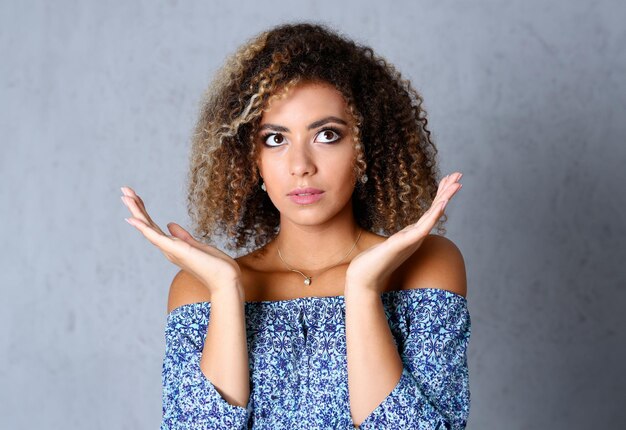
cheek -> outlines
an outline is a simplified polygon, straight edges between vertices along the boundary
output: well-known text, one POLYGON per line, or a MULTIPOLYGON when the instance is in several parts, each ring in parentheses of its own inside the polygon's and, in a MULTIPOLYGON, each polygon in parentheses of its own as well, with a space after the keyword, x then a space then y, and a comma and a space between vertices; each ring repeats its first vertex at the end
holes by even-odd
POLYGON ((272 165, 271 159, 268 157, 264 157, 260 154, 256 164, 258 168, 259 172, 264 178, 264 179, 269 175, 271 175, 271 173, 274 169, 272 165))
POLYGON ((355 183, 354 163, 355 155, 354 150, 348 151, 340 156, 334 158, 333 163, 332 169, 330 170, 337 179, 340 179, 342 184, 347 188, 354 187, 355 183))
POLYGON ((264 159, 259 164, 260 168, 260 172, 263 174, 264 180, 269 181, 275 181, 274 176, 279 176, 281 171, 281 167, 279 163, 275 161, 273 162, 269 159, 264 159))
POLYGON ((336 167, 340 168, 344 175, 349 177, 354 175, 354 166, 356 158, 356 152, 353 147, 346 151, 339 157, 337 157, 337 161, 339 165, 336 167))

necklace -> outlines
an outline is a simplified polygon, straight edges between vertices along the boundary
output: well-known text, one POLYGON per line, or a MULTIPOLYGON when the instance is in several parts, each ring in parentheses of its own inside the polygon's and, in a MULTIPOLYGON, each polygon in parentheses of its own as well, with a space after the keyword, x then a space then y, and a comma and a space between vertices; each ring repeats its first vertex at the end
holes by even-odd
MULTIPOLYGON (((312 282, 312 276, 307 276, 299 270, 292 268, 289 264, 285 262, 280 251, 280 249, 277 244, 278 255, 282 262, 288 267, 290 271, 296 272, 304 277, 304 285, 309 286, 312 282)), ((348 257, 355 247, 358 241, 361 236, 363 230, 360 229, 359 235, 349 251, 339 262, 325 269, 321 272, 316 275, 317 276, 334 267, 340 264, 344 260, 348 257)))

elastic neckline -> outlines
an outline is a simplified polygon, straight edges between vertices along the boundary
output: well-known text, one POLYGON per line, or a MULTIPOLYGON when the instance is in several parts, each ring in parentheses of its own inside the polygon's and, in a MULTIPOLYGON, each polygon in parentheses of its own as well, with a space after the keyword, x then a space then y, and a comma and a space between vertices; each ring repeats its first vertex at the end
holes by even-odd
MULTIPOLYGON (((264 301, 249 301, 244 302, 245 307, 267 305, 284 305, 290 303, 295 303, 309 301, 318 301, 322 300, 331 301, 343 301, 346 297, 343 295, 339 295, 335 296, 308 296, 282 300, 264 301)), ((445 295, 449 297, 453 297, 464 302, 467 301, 466 297, 452 291, 438 288, 414 288, 416 289, 392 290, 381 293, 381 297, 397 294, 400 295, 408 295, 419 292, 428 293, 426 292, 445 295)), ((210 301, 200 301, 202 302, 189 303, 178 307, 174 309, 168 314, 168 318, 188 307, 203 305, 210 307, 211 303, 210 301)))

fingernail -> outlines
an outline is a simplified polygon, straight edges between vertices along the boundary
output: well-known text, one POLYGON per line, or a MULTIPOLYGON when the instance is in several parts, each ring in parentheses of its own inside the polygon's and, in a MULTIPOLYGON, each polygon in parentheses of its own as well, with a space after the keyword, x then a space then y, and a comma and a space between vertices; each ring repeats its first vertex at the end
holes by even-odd
POLYGON ((131 225, 133 225, 128 218, 124 218, 126 222, 130 224, 131 225))
POLYGON ((460 173, 458 179, 456 180, 460 180, 463 175, 464 174, 460 173))

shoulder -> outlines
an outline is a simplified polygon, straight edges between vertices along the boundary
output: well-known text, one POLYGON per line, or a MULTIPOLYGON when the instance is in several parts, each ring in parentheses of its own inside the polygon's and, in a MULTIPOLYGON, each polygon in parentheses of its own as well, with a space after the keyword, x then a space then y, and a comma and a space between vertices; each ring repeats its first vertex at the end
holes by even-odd
POLYGON ((429 234, 418 249, 400 268, 401 289, 434 288, 447 290, 465 297, 467 293, 467 285, 465 263, 461 252, 454 242, 447 238, 439 235, 429 234))
POLYGON ((168 313, 171 313, 175 309, 183 305, 200 302, 210 301, 210 294, 208 288, 203 284, 194 276, 186 271, 180 270, 174 277, 170 287, 168 299, 168 313))

